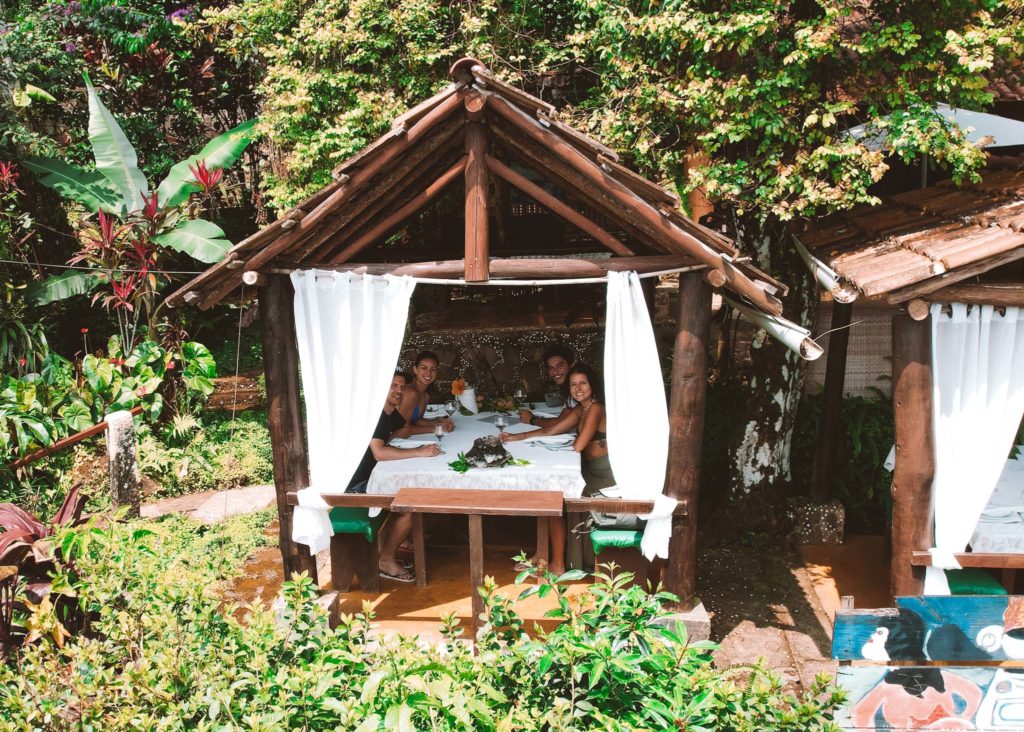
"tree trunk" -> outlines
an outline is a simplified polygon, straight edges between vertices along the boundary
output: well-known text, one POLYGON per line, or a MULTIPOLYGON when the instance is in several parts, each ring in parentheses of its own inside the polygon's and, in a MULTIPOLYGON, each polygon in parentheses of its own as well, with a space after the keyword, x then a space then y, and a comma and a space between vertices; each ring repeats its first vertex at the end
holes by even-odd
MULTIPOLYGON (((743 399, 729 439, 725 497, 712 508, 714 515, 711 523, 717 533, 739 534, 748 531, 772 531, 781 529, 784 512, 784 490, 791 479, 790 452, 797 408, 801 397, 806 361, 758 328, 753 332, 750 350, 751 364, 745 375, 743 399)), ((783 298, 785 319, 812 330, 816 318, 819 294, 816 282, 793 248, 788 229, 783 225, 748 222, 738 233, 742 250, 752 254, 758 266, 790 286, 789 294, 783 298)))

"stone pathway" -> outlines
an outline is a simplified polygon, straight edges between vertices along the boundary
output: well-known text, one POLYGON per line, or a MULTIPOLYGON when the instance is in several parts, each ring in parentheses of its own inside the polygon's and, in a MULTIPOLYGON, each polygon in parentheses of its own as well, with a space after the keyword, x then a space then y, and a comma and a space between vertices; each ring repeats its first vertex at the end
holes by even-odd
POLYGON ((204 523, 210 524, 219 522, 230 516, 257 511, 273 505, 276 499, 275 489, 273 485, 260 485, 219 491, 212 491, 165 499, 145 504, 141 507, 141 515, 146 518, 154 518, 171 513, 182 513, 204 523))

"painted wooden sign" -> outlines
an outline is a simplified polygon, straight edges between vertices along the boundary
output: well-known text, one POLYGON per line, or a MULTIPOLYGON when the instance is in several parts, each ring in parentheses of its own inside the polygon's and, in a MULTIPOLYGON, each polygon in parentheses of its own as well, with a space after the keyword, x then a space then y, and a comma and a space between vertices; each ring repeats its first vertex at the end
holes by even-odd
POLYGON ((840 667, 838 681, 850 698, 836 721, 843 729, 852 730, 1024 730, 1024 596, 898 597, 895 608, 878 610, 854 610, 837 612, 833 641, 833 657, 856 665, 840 667))

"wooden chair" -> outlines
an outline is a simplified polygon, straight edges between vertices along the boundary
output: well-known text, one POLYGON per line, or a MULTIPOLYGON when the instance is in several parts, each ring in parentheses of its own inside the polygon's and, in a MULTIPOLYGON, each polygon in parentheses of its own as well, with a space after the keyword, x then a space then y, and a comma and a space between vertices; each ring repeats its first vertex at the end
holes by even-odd
POLYGON ((906 729, 958 729, 999 730, 1024 729, 1024 609, 1024 596, 995 595, 912 596, 896 598, 896 607, 874 610, 838 610, 835 621, 832 654, 841 663, 836 681, 848 692, 848 700, 835 719, 843 730, 906 729))

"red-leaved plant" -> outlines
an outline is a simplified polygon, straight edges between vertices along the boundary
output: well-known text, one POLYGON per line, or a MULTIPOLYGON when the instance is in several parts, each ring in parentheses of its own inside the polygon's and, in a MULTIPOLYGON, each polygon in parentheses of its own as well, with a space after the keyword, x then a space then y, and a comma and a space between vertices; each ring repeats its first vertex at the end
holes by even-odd
POLYGON ((26 580, 25 597, 31 603, 41 603, 50 593, 55 554, 60 550, 52 544, 51 538, 58 529, 79 524, 86 500, 79 484, 72 487, 61 506, 49 523, 45 524, 30 513, 11 503, 0 503, 0 588, 0 656, 5 656, 13 645, 12 620, 15 603, 14 592, 19 576, 26 580))

